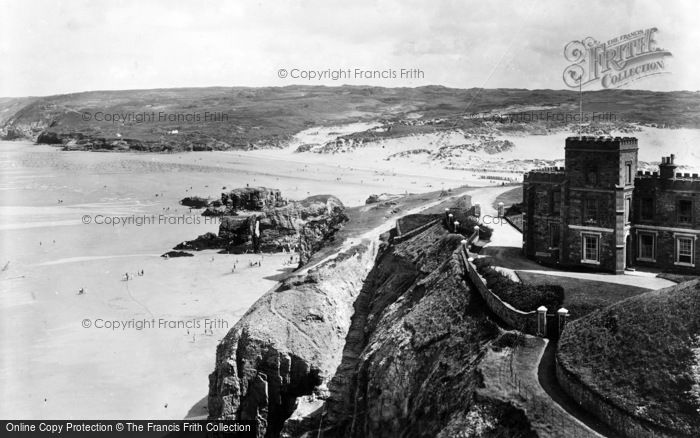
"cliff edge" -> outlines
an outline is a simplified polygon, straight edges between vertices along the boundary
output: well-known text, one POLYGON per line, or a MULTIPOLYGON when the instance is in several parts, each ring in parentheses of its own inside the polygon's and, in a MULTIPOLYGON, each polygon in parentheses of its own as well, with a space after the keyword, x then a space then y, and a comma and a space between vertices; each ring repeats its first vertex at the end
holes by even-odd
POLYGON ((261 298, 229 333, 217 349, 216 369, 210 376, 209 407, 210 417, 257 421, 260 437, 290 436, 405 437, 496 436, 527 437, 535 436, 521 411, 506 403, 478 398, 475 390, 482 383, 477 367, 488 345, 500 335, 499 327, 490 320, 479 296, 469 290, 455 252, 463 237, 448 232, 438 223, 413 237, 396 244, 386 240, 378 244, 366 242, 312 270, 306 276, 291 278, 261 298))

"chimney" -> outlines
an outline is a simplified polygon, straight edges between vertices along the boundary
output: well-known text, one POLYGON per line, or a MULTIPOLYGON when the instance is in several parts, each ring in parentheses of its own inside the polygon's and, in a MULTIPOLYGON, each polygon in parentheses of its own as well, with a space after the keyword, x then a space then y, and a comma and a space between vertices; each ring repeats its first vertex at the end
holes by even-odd
POLYGON ((677 166, 674 163, 675 155, 673 154, 668 157, 662 157, 662 161, 659 167, 659 172, 662 179, 675 179, 675 171, 677 166))

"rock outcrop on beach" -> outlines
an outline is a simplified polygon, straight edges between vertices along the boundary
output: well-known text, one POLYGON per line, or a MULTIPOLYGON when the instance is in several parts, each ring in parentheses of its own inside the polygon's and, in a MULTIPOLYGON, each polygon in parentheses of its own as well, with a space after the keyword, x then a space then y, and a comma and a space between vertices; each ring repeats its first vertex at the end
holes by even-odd
POLYGON ((297 251, 300 256, 300 264, 306 263, 312 254, 329 242, 347 219, 344 206, 338 198, 330 195, 319 195, 310 197, 300 201, 289 201, 283 198, 279 190, 263 188, 246 188, 235 190, 222 194, 221 205, 227 212, 222 215, 218 235, 209 232, 195 239, 178 244, 174 249, 183 250, 222 249, 230 253, 261 252, 297 251))
POLYGON ((183 198, 180 202, 181 205, 192 208, 197 209, 208 207, 213 203, 211 199, 198 196, 187 197, 183 198))
POLYGON ((291 278, 262 297, 227 335, 217 349, 216 368, 210 376, 209 413, 212 419, 236 419, 257 421, 260 437, 296 437, 309 436, 369 437, 534 436, 522 412, 509 405, 476 397, 475 391, 480 381, 477 366, 487 344, 498 337, 499 329, 488 317, 477 294, 473 294, 464 282, 462 269, 455 252, 463 237, 446 232, 439 223, 414 237, 397 244, 383 242, 375 252, 374 246, 363 244, 311 270, 305 275, 291 278))

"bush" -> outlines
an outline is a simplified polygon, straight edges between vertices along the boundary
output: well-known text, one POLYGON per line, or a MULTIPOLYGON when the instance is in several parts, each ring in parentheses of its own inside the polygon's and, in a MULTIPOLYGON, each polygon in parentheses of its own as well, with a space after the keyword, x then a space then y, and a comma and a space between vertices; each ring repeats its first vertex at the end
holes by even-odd
POLYGON ((490 257, 480 257, 475 259, 474 259, 473 263, 476 267, 478 272, 481 273, 484 267, 492 266, 493 262, 492 258, 490 257))
POLYGON ((504 333, 495 340, 492 345, 495 351, 499 351, 504 348, 513 348, 522 345, 522 339, 520 334, 510 331, 504 333))
POLYGON ((479 236, 480 240, 490 240, 493 234, 493 230, 492 228, 485 225, 480 225, 480 232, 479 236))
POLYGON ((503 301, 524 312, 534 311, 541 306, 547 307, 549 311, 560 308, 564 300, 564 290, 562 286, 549 284, 541 285, 530 285, 516 282, 507 276, 499 272, 491 266, 492 262, 490 258, 478 258, 474 262, 478 272, 484 277, 487 287, 503 301))

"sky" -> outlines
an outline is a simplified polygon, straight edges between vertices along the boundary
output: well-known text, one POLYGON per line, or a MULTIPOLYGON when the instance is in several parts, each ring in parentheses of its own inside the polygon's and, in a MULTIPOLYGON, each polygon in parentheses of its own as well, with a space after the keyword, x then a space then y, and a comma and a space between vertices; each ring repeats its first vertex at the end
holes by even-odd
POLYGON ((394 87, 434 85, 462 88, 480 87, 491 88, 566 89, 561 75, 568 64, 563 53, 566 43, 588 37, 604 41, 636 30, 657 27, 656 43, 673 54, 665 60, 665 74, 652 76, 631 83, 627 88, 662 91, 681 90, 700 91, 700 28, 695 22, 700 15, 700 1, 566 0, 519 1, 359 0, 341 2, 325 0, 234 1, 136 0, 0 0, 0 96, 8 97, 49 95, 94 90, 222 86, 342 85, 347 84, 394 87), (301 77, 310 71, 336 71, 349 69, 352 73, 336 79, 301 77), (385 77, 366 77, 356 71, 382 71, 385 77), (420 71, 401 78, 401 69, 420 71))

